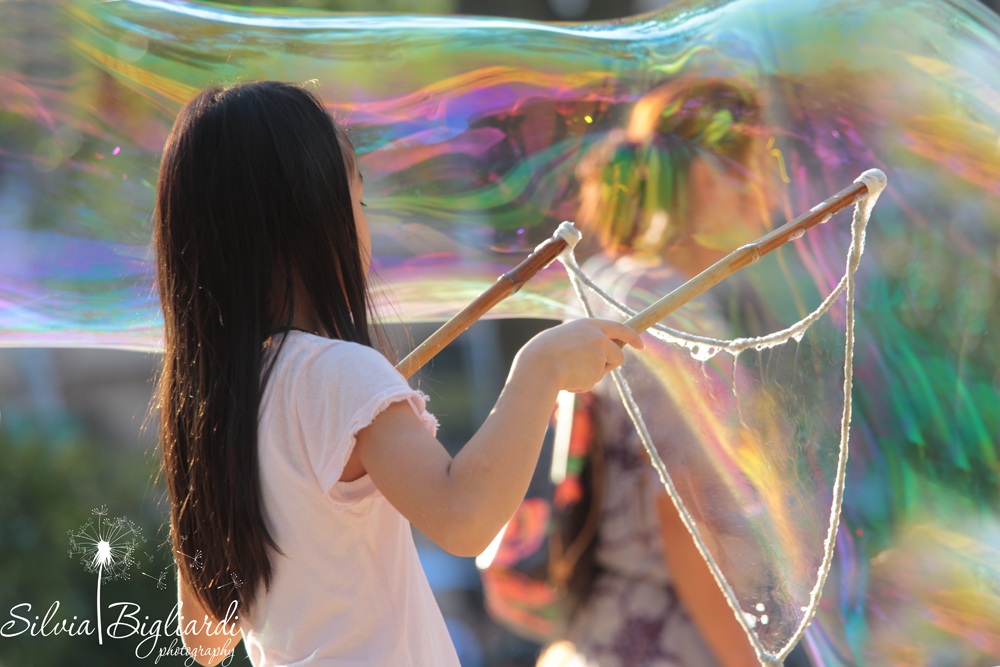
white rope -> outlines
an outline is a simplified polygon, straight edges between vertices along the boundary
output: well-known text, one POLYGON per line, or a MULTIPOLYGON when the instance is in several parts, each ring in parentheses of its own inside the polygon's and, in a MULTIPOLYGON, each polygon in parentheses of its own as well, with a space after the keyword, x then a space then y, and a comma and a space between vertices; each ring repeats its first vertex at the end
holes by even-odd
MULTIPOLYGON (((739 605, 739 600, 704 542, 690 514, 682 502, 675 486, 657 450, 628 383, 618 368, 612 372, 612 377, 642 443, 695 544, 725 596, 729 605, 748 636, 761 663, 765 665, 780 665, 801 638, 816 612, 820 596, 831 565, 842 503, 848 451, 853 371, 855 274, 864 250, 866 229, 871 210, 886 184, 886 176, 879 170, 868 170, 854 182, 865 182, 869 194, 857 202, 853 215, 851 240, 844 275, 831 292, 816 309, 788 328, 756 338, 721 339, 691 334, 657 324, 649 329, 650 334, 676 347, 684 349, 698 360, 707 360, 723 349, 735 357, 747 349, 762 350, 784 344, 793 339, 800 341, 809 327, 830 309, 837 298, 846 291, 844 381, 839 453, 832 494, 831 508, 823 556, 816 580, 798 627, 782 648, 775 653, 768 652, 763 646, 748 618, 739 605)), ((619 302, 587 276, 579 265, 571 245, 560 255, 575 293, 588 317, 595 316, 585 290, 590 289, 609 307, 624 317, 635 315, 636 311, 619 302)))

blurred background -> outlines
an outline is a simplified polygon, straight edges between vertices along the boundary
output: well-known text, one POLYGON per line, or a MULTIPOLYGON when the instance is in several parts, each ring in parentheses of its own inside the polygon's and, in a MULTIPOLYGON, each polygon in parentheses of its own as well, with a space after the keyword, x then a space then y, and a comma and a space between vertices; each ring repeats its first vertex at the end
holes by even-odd
MULTIPOLYGON (((105 598, 135 601, 151 619, 166 618, 175 600, 171 573, 165 589, 147 586, 171 565, 169 547, 159 547, 167 538, 168 505, 162 483, 157 478, 156 422, 147 417, 159 355, 115 350, 0 348, 0 518, 0 594, 4 615, 15 602, 32 601, 32 609, 17 612, 28 618, 42 616, 57 599, 63 610, 92 607, 96 577, 81 567, 67 567, 67 530, 75 530, 93 519, 92 509, 106 505, 111 516, 125 516, 141 525, 146 550, 158 556, 130 580, 108 582, 104 587, 105 598)), ((430 407, 441 422, 440 438, 454 452, 464 443, 487 414, 500 391, 514 354, 531 336, 554 323, 527 319, 481 321, 421 371, 417 381, 431 399, 430 407)), ((484 610, 479 574, 472 560, 454 558, 417 534, 422 561, 445 616, 464 667, 533 666, 540 647, 494 624, 484 610)), ((668 3, 656 0, 255 0, 225 4, 303 7, 330 11, 486 15, 549 21, 605 20, 651 11, 668 3)), ((0 640, 0 667, 144 664, 133 655, 133 643, 76 641, 63 635, 40 641, 28 632, 17 638, 0 640)), ((14 179, 0 179, 0 209, 12 215, 27 206, 14 179)), ((435 330, 432 325, 415 325, 390 331, 403 357, 412 341, 418 342, 435 330)), ((184 664, 180 658, 165 659, 160 664, 184 664)), ((47 3, 39 3, 38 12, 45 13, 47 3)))
MULTIPOLYGON (((155 580, 158 586, 137 586, 131 581, 108 582, 104 595, 135 600, 151 618, 165 618, 174 601, 172 576, 161 578, 170 567, 169 548, 154 548, 166 539, 164 491, 157 477, 156 422, 146 418, 158 356, 150 354, 102 350, 58 349, 0 349, 0 518, 0 601, 28 601, 38 605, 24 616, 40 615, 56 599, 68 610, 92 603, 96 576, 81 567, 67 567, 67 533, 93 519, 92 509, 107 505, 112 516, 125 515, 139 524, 151 557, 130 576, 155 580)), ((513 355, 530 336, 552 323, 538 320, 498 320, 477 324, 421 373, 420 385, 431 397, 431 410, 441 419, 441 438, 453 451, 464 443, 487 413, 499 391, 513 355)), ((465 667, 533 666, 539 646, 513 636, 490 621, 484 610, 479 577, 472 560, 449 557, 418 536, 423 563, 446 617, 465 667)), ((296 0, 284 3, 276 1, 238 4, 296 6, 336 11, 489 15, 552 21, 606 20, 653 10, 668 3, 657 0, 296 0)), ((0 641, 0 666, 115 664, 136 664, 131 645, 112 642, 105 646, 56 637, 42 643, 26 636, 0 641)), ((9 214, 32 203, 18 199, 16 182, 0 179, 0 209, 9 214)), ((403 356, 411 341, 421 341, 434 327, 421 325, 392 331, 403 356)), ((986 5, 997 11, 1000 0, 985 0, 986 5)), ((179 658, 162 664, 183 664, 179 658)))

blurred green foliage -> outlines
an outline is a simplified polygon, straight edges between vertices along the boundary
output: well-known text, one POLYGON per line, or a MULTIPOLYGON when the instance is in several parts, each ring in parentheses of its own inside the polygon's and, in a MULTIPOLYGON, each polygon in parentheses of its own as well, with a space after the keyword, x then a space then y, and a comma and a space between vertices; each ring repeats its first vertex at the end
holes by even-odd
MULTIPOLYGON (((162 629, 152 656, 140 658, 135 654, 143 631, 132 637, 104 637, 103 645, 99 644, 96 629, 97 574, 86 571, 79 556, 69 556, 69 531, 78 532, 93 517, 93 509, 106 506, 108 518, 125 517, 139 525, 144 539, 129 577, 102 583, 103 626, 106 632, 123 607, 108 608, 119 601, 138 605, 137 619, 151 625, 159 619, 164 625, 176 601, 176 586, 170 550, 164 543, 167 537, 167 519, 163 488, 155 479, 156 461, 142 452, 77 439, 52 446, 51 440, 29 435, 15 438, 0 432, 0 629, 9 636, 0 636, 0 667, 41 667, 75 665, 184 665, 183 657, 164 657, 156 664, 158 649, 168 647, 175 638, 162 629), (79 627, 89 618, 93 635, 52 634, 62 619, 79 627), (53 621, 41 629, 41 620, 56 600, 60 604, 53 621), (33 630, 15 616, 31 619, 40 617, 33 630)), ((241 647, 231 664, 249 664, 241 647)))

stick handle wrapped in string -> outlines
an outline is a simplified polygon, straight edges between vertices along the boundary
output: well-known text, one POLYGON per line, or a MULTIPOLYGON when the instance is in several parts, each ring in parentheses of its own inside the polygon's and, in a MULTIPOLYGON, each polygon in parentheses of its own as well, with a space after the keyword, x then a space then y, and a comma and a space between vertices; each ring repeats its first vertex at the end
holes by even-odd
POLYGON ((554 261, 564 251, 575 246, 582 236, 571 222, 563 222, 550 239, 537 246, 531 254, 514 268, 500 276, 494 284, 453 317, 416 348, 395 367, 404 377, 409 378, 446 346, 467 329, 484 314, 505 299, 515 293, 531 278, 554 261))
POLYGON ((737 249, 628 320, 624 323, 641 333, 671 313, 739 270, 755 262, 760 258, 788 242, 799 238, 811 227, 825 222, 833 215, 866 197, 879 195, 888 180, 882 170, 870 169, 862 174, 855 182, 798 217, 752 242, 737 249))

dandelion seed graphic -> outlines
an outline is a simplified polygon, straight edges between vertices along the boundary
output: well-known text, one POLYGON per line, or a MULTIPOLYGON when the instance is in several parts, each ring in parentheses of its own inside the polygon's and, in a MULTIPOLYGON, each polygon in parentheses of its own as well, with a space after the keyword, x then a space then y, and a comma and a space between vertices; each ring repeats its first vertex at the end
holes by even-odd
POLYGON ((91 511, 95 518, 88 520, 79 531, 67 531, 70 547, 68 553, 71 558, 78 556, 86 571, 97 574, 97 620, 99 644, 103 645, 103 637, 101 611, 101 586, 103 582, 119 579, 129 579, 132 567, 137 565, 136 550, 141 543, 145 542, 139 526, 125 517, 107 518, 107 506, 102 506, 91 511))
MULTIPOLYGON (((201 550, 196 550, 193 557, 190 555, 179 549, 174 551, 176 556, 187 560, 189 566, 193 569, 203 569, 203 555, 201 550)), ((180 537, 180 542, 183 543, 187 541, 188 537, 185 535, 180 537)), ((168 539, 167 543, 172 549, 172 544, 168 539)))
POLYGON ((237 589, 241 589, 243 585, 243 582, 235 573, 229 572, 231 582, 226 584, 221 584, 215 588, 220 589, 231 586, 237 589))
POLYGON ((193 569, 202 569, 203 565, 203 553, 198 549, 193 557, 179 550, 178 549, 175 553, 189 561, 189 566, 193 569))
POLYGON ((166 578, 168 574, 169 568, 165 568, 163 572, 162 570, 159 575, 155 577, 145 572, 140 572, 145 576, 155 581, 158 590, 166 590, 167 586, 166 582, 166 578))

